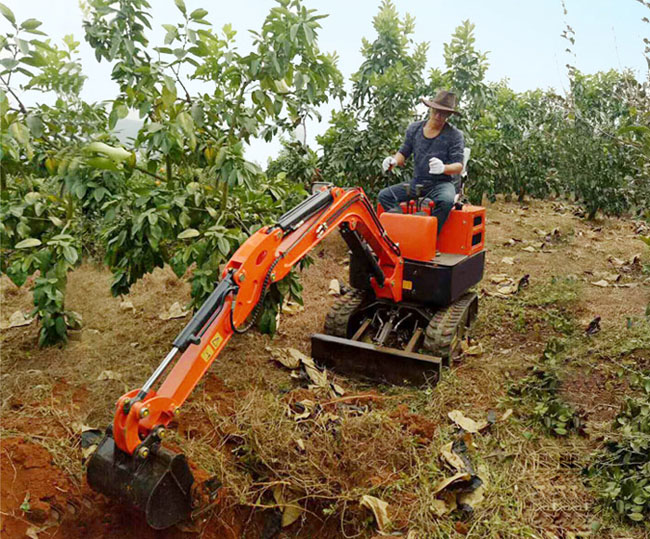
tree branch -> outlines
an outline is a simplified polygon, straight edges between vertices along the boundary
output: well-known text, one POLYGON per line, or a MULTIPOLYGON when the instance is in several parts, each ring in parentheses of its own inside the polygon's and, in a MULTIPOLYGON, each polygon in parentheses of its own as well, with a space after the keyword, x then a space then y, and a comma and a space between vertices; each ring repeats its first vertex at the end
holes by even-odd
POLYGON ((27 111, 25 107, 21 101, 15 93, 9 86, 8 81, 5 81, 0 75, 0 80, 6 87, 8 91, 14 98, 17 102, 20 110, 22 113, 26 115, 27 111))

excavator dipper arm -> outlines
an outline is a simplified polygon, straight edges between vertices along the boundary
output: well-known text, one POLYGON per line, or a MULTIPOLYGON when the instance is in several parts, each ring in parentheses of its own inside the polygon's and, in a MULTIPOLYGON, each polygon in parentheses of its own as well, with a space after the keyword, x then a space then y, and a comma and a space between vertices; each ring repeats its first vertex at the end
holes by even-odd
POLYGON ((131 503, 146 511, 149 524, 157 528, 168 527, 187 515, 187 490, 192 481, 186 477, 189 471, 183 457, 182 463, 160 445, 167 426, 234 333, 243 332, 242 326, 253 323, 261 308, 264 295, 270 284, 282 280, 304 256, 334 230, 343 225, 363 238, 374 254, 369 263, 373 270, 371 284, 377 297, 401 302, 403 261, 398 246, 389 239, 363 190, 359 188, 348 189, 329 187, 311 196, 279 219, 278 224, 260 229, 241 245, 226 265, 220 282, 209 298, 175 340, 172 349, 142 388, 127 393, 118 400, 112 426, 88 467, 88 480, 93 488, 131 503), (159 509, 175 498, 181 499, 182 508, 159 509), (165 463, 157 468, 148 461, 159 458, 165 463), (167 375, 157 388, 153 388, 167 370, 167 375))

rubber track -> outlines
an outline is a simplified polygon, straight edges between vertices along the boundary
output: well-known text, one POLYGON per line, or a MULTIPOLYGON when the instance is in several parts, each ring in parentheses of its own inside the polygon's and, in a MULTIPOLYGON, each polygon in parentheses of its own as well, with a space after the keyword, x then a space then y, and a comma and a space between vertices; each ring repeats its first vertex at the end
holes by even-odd
POLYGON ((324 328, 325 334, 344 338, 348 338, 347 331, 350 317, 362 304, 366 295, 365 291, 357 289, 353 289, 346 294, 338 298, 326 316, 324 328))
POLYGON ((441 357, 444 361, 449 362, 453 351, 451 348, 454 337, 457 333, 461 324, 469 325, 467 319, 471 305, 479 299, 476 293, 471 292, 466 294, 456 301, 448 306, 437 311, 430 321, 425 332, 425 336, 423 346, 433 355, 441 357))

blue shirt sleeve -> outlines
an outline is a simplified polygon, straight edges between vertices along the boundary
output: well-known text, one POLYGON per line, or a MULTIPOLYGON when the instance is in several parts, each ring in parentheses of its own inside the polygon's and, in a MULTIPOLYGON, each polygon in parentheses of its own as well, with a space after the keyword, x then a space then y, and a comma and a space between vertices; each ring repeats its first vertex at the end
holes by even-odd
POLYGON ((451 140, 448 151, 448 160, 446 164, 460 163, 463 164, 464 158, 464 136, 460 130, 454 129, 454 135, 451 140))
POLYGON ((414 135, 416 130, 417 122, 409 125, 406 132, 405 138, 403 143, 399 150, 399 152, 406 158, 410 157, 413 151, 414 143, 414 135))

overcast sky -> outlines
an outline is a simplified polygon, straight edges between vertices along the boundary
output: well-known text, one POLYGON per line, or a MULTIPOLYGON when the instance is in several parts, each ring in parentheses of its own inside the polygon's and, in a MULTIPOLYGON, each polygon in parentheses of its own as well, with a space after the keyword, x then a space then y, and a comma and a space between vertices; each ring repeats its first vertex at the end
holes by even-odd
MULTIPOLYGON (((416 17, 415 40, 429 42, 428 66, 443 68, 443 44, 448 41, 456 26, 468 18, 476 25, 476 47, 482 51, 489 51, 487 79, 493 82, 507 77, 513 90, 555 87, 561 94, 567 87, 565 64, 570 61, 589 74, 599 70, 632 68, 639 78, 645 78, 648 69, 643 54, 643 40, 650 32, 650 25, 642 22, 641 18, 650 16, 650 10, 635 0, 566 0, 568 15, 564 16, 560 0, 393 0, 400 14, 409 13, 416 17), (575 58, 570 58, 565 51, 567 44, 560 36, 567 22, 576 32, 575 58)), ((70 32, 81 44, 81 56, 84 74, 88 76, 81 97, 89 102, 112 99, 118 92, 117 85, 110 80, 111 67, 105 62, 98 64, 91 49, 84 40, 81 11, 77 0, 1 0, 11 8, 19 21, 34 17, 44 22, 41 29, 57 42, 70 32)), ((360 48, 362 37, 375 39, 372 19, 378 10, 380 0, 303 0, 305 5, 330 16, 322 21, 318 39, 321 50, 338 52, 339 68, 346 79, 357 69, 361 61, 360 48)), ((217 27, 229 22, 237 32, 240 51, 248 51, 251 42, 247 29, 259 29, 270 7, 276 3, 270 0, 206 1, 185 0, 189 11, 201 7, 208 10, 207 20, 217 27)), ((160 25, 179 21, 180 15, 172 0, 149 0, 152 5, 153 27, 150 38, 150 46, 162 45, 165 32, 160 25)), ((248 158, 263 164, 269 155, 276 155, 279 144, 255 144, 248 153, 248 158)), ((324 122, 308 124, 307 141, 313 142, 315 135, 325 131, 329 112, 324 108, 324 122)), ((48 101, 42 94, 30 92, 22 96, 26 104, 48 101)), ((4 33, 8 28, 8 22, 0 17, 0 30, 4 33)))

